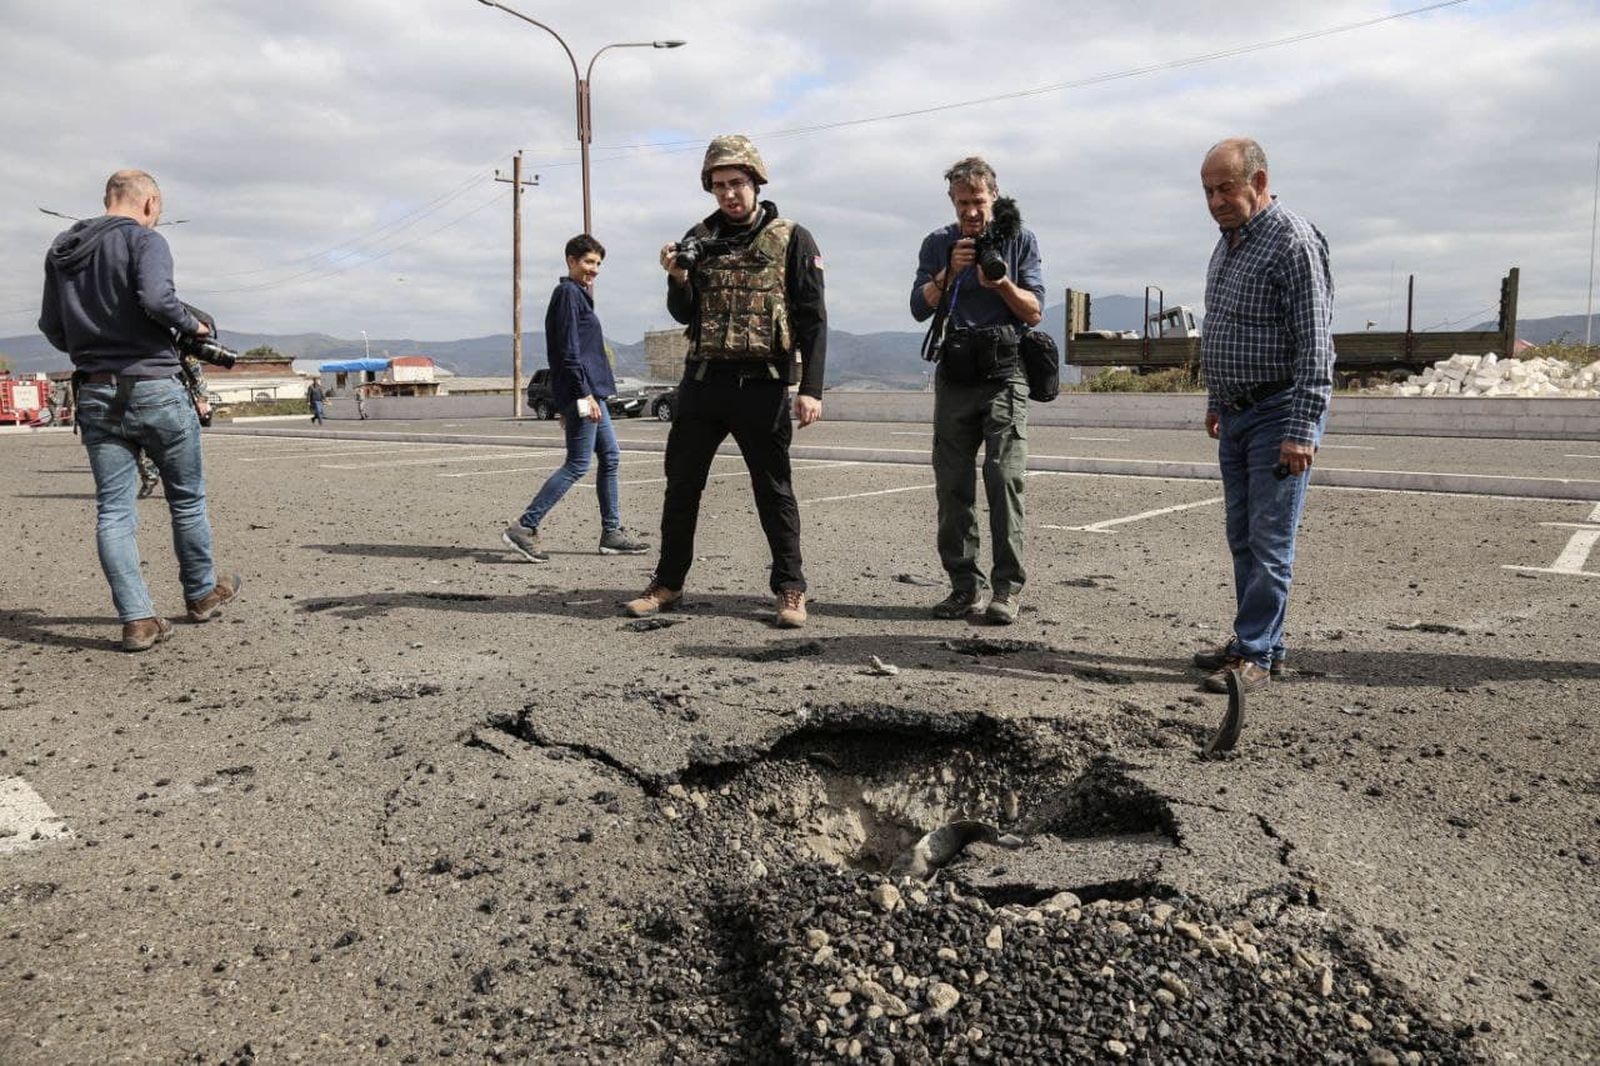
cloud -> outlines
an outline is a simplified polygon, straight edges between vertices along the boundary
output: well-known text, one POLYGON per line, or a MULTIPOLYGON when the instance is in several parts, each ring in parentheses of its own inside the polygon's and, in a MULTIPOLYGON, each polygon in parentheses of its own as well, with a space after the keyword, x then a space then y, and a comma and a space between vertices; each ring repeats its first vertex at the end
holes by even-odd
MULTIPOLYGON (((752 131, 774 175, 766 194, 814 232, 826 256, 831 322, 848 330, 914 329, 905 305, 920 239, 950 215, 939 175, 954 158, 986 154, 1041 240, 1052 304, 1068 286, 1107 295, 1161 284, 1171 301, 1201 304, 1204 265, 1215 236, 1198 191, 1198 161, 1210 142, 1243 131, 1265 143, 1282 200, 1319 224, 1332 244, 1340 328, 1402 323, 1405 275, 1416 273, 1420 326, 1492 310, 1505 267, 1522 266, 1524 316, 1581 311, 1587 278, 1600 30, 1589 3, 1468 3, 1343 34, 1078 88, 881 122, 836 124, 1142 68, 1406 10, 1369 0, 1279 4, 1246 18, 1235 3, 1037 4, 996 17, 963 0, 850 2, 756 0, 738 5, 508 2, 564 34, 581 68, 607 42, 687 38, 684 49, 611 49, 594 66, 594 224, 609 253, 598 299, 609 333, 622 338, 668 324, 656 251, 712 208, 696 179, 704 139, 718 132, 752 131)), ((14 192, 0 225, 0 336, 33 329, 43 251, 60 224, 33 208, 96 214, 103 178, 118 166, 146 166, 162 181, 169 214, 180 292, 238 330, 449 339, 510 329, 510 188, 493 177, 519 147, 540 184, 524 195, 524 321, 537 322, 565 240, 582 226, 572 67, 553 37, 473 0, 381 0, 110 4, 66 0, 52 5, 8 3, 0 69, 10 105, 0 117, 0 176, 14 192)))

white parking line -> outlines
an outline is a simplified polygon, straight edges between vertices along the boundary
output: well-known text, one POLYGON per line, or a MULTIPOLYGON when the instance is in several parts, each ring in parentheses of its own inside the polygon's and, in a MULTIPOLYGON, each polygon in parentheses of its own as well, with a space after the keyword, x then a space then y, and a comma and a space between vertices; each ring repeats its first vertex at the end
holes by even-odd
POLYGON ((526 459, 528 451, 564 451, 564 448, 528 448, 510 449, 505 452, 464 456, 436 457, 408 460, 388 460, 383 462, 351 464, 319 464, 319 468, 331 470, 357 470, 403 466, 514 459, 526 459))
MULTIPOLYGON (((459 478, 503 475, 517 473, 556 470, 562 463, 547 464, 535 467, 510 468, 440 473, 434 476, 441 478, 459 478)), ((660 458, 658 456, 650 459, 624 460, 619 462, 619 467, 649 463, 659 464, 660 458)))
POLYGON ((1570 458, 1593 459, 1600 459, 1600 454, 1568 453, 1562 457, 1570 458))
POLYGON ((1223 502, 1224 497, 1215 497, 1189 503, 1152 510, 1133 515, 1082 526, 1040 525, 1044 529, 1098 533, 1114 533, 1114 527, 1163 515, 1215 504, 1223 502))
POLYGON ((1070 436, 1066 439, 1077 441, 1090 442, 1131 442, 1131 438, 1113 437, 1070 436))
POLYGON ((922 490, 931 490, 936 487, 932 484, 908 486, 811 499, 798 502, 800 506, 885 495, 922 490))
MULTIPOLYGON (((811 464, 803 468, 810 470, 837 467, 868 465, 856 461, 838 460, 796 460, 796 462, 807 462, 811 464)), ((624 486, 664 483, 668 478, 661 477, 657 478, 622 481, 618 484, 624 486)), ((707 481, 742 476, 748 476, 748 471, 742 470, 721 474, 708 474, 707 481)), ((740 456, 716 456, 717 459, 740 459, 740 456)))
POLYGON ((23 850, 48 841, 67 839, 73 835, 60 818, 28 783, 19 777, 0 777, 0 855, 23 850))
POLYGON ((1600 577, 1600 572, 1586 571, 1584 567, 1596 544, 1600 542, 1600 523, 1600 507, 1597 503, 1585 524, 1540 523, 1545 526, 1555 526, 1574 529, 1573 534, 1551 567, 1539 567, 1520 565, 1503 565, 1504 569, 1515 571, 1556 574, 1569 576, 1600 577))
POLYGON ((446 443, 432 444, 416 443, 403 448, 382 446, 352 450, 325 452, 282 452, 265 455, 254 455, 240 459, 241 462, 281 461, 289 459, 312 458, 324 458, 414 453, 424 449, 441 449, 480 448, 485 446, 446 443))
POLYGON ((1377 450, 1375 446, 1340 445, 1324 443, 1318 446, 1323 449, 1342 450, 1377 450))

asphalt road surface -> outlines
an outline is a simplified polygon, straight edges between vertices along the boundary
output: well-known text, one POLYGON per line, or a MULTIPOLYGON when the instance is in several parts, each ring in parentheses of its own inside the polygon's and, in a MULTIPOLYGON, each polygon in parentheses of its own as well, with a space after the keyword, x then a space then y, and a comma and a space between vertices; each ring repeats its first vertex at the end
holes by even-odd
MULTIPOLYGON (((208 435, 207 468, 219 562, 245 576, 242 600, 145 655, 123 655, 94 548, 92 484, 81 445, 65 432, 7 435, 0 689, 0 1062, 742 1061, 1301 1060, 1317 1048, 1333 1061, 1596 1062, 1600 1022, 1600 506, 1588 501, 1312 487, 1296 570, 1288 675, 1254 700, 1237 756, 1217 763, 1196 757, 1224 702, 1198 692, 1189 654, 1228 635, 1231 581, 1215 482, 1037 472, 1028 478, 1029 576, 1019 623, 1005 629, 929 617, 942 594, 925 426, 816 426, 796 442, 858 448, 861 456, 796 462, 813 620, 798 633, 771 629, 765 551, 740 460, 719 457, 707 486, 686 609, 670 627, 636 632, 617 607, 645 586, 654 557, 601 557, 591 474, 545 523, 551 563, 529 565, 498 539, 560 457, 553 424, 487 422, 349 426, 376 437, 208 435), (962 818, 1017 836, 1015 850, 981 839, 923 886, 885 876, 918 835, 962 818)), ((1319 461, 1353 467, 1595 479, 1600 450, 1580 443, 1331 438, 1319 461)), ((1190 435, 1037 428, 1034 452, 1206 462, 1211 446, 1190 435)), ((655 542, 665 426, 624 423, 623 521, 655 542)), ((163 614, 182 615, 160 497, 140 502, 146 573, 163 614)))

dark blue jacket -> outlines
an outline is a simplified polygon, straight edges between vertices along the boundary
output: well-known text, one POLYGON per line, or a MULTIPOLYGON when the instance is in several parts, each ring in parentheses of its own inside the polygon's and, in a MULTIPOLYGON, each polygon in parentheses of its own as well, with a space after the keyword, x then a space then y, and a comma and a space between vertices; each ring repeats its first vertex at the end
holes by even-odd
MULTIPOLYGON (((998 294, 982 287, 976 263, 956 276, 954 298, 950 320, 953 326, 974 327, 1021 324, 998 294)), ((952 248, 962 238, 959 224, 953 223, 929 234, 925 239, 920 250, 918 267, 910 295, 910 308, 915 321, 924 321, 934 314, 935 308, 927 304, 922 294, 923 287, 948 265, 952 248)), ((1045 302, 1045 287, 1038 243, 1034 233, 1024 228, 1018 237, 1003 246, 1009 276, 1019 287, 1035 293, 1042 312, 1045 302)))
POLYGON ((168 326, 192 334, 199 325, 175 294, 172 255, 163 236, 127 217, 106 215, 78 223, 58 236, 46 257, 44 291, 38 328, 56 349, 69 353, 76 368, 88 373, 107 371, 140 376, 159 376, 179 373, 180 364, 168 326))
POLYGON ((594 310, 593 298, 587 289, 569 277, 563 277, 552 293, 546 314, 545 332, 553 398, 559 408, 564 408, 580 397, 591 396, 599 399, 616 394, 615 381, 605 350, 601 324, 594 310))

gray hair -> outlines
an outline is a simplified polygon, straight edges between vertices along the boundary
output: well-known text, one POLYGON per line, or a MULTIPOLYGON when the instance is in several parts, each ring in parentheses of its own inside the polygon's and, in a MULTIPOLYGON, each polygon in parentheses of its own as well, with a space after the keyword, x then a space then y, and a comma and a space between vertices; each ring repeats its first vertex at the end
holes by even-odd
POLYGON ((1236 154, 1239 161, 1238 177, 1245 181, 1250 181, 1256 172, 1268 172, 1268 161, 1264 149, 1254 139, 1243 137, 1234 137, 1218 142, 1208 151, 1208 155, 1226 149, 1236 154))
POLYGON ((138 203, 149 197, 159 197, 160 191, 155 179, 148 173, 141 170, 125 169, 115 173, 107 180, 104 197, 104 204, 108 207, 118 203, 138 203))
POLYGON ((975 188, 986 188, 992 197, 998 194, 997 180, 995 171, 982 157, 972 156, 958 161, 947 170, 944 177, 949 186, 965 186, 975 188))

